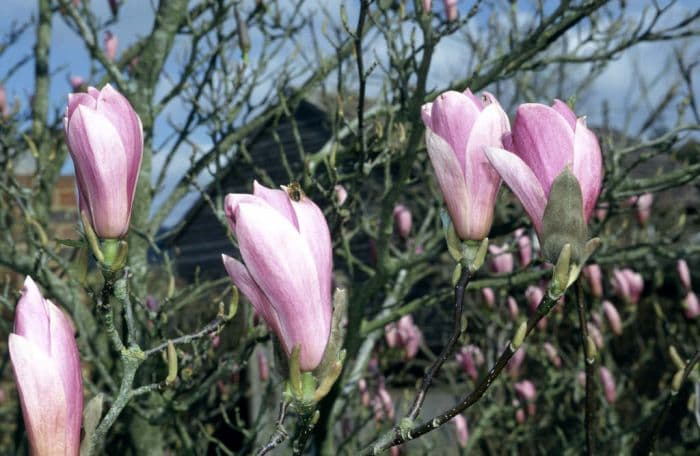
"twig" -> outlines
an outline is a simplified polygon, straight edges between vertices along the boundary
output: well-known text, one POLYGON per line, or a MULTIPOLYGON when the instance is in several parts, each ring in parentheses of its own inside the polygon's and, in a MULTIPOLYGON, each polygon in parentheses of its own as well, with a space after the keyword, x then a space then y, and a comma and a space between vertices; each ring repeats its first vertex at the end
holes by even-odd
POLYGON ((223 324, 227 321, 227 317, 223 315, 218 315, 215 319, 199 330, 194 333, 181 336, 177 338, 166 341, 156 346, 144 351, 144 355, 148 357, 167 348, 169 342, 172 342, 174 345, 185 344, 211 334, 219 330, 223 324))
POLYGON ((286 417, 287 410, 289 406, 289 402, 282 400, 280 403, 279 411, 275 430, 266 444, 259 449, 256 453, 257 456, 262 456, 271 451, 283 442, 289 436, 283 424, 286 417))
MULTIPOLYGON (((374 455, 392 447, 417 438, 436 429, 481 399, 485 393, 507 365, 517 349, 510 344, 499 357, 496 363, 471 393, 466 396, 457 404, 422 424, 405 428, 397 426, 364 449, 360 455, 374 455)), ((526 339, 541 319, 547 316, 560 297, 552 297, 547 292, 539 305, 536 312, 528 321, 525 335, 526 339)))
POLYGON ((301 416, 301 429, 299 430, 298 437, 294 442, 292 452, 293 456, 301 456, 318 419, 315 419, 316 410, 301 416))
POLYGON ((466 267, 463 268, 458 282, 455 286, 455 300, 453 333, 448 342, 440 354, 430 367, 424 376, 411 408, 410 412, 407 416, 410 420, 414 420, 418 416, 434 377, 452 352, 457 341, 462 331, 462 326, 461 324, 464 305, 464 293, 471 276, 470 269, 466 267))
MULTIPOLYGON (((667 396, 662 409, 651 426, 649 432, 643 432, 634 447, 632 454, 637 455, 651 455, 662 426, 666 419, 672 404, 677 396, 677 392, 670 391, 667 396)), ((683 384, 694 368, 700 361, 700 350, 698 350, 685 366, 679 386, 683 384)))
POLYGON ((595 376, 595 364, 596 358, 595 354, 588 353, 588 343, 589 337, 587 325, 587 318, 585 304, 583 298, 583 287, 581 282, 579 281, 577 289, 577 305, 579 321, 581 328, 581 341, 585 364, 585 376, 586 380, 585 393, 585 424, 586 454, 590 456, 595 453, 594 440, 596 397, 594 374, 595 376))

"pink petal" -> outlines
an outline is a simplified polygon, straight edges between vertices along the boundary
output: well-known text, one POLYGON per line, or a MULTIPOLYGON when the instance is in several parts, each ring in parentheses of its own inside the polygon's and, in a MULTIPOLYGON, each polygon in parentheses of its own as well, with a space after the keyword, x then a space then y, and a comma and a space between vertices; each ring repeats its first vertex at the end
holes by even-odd
POLYGON ((543 215, 547 200, 544 191, 535 175, 525 162, 516 155, 503 149, 489 147, 484 151, 487 157, 506 183, 518 198, 532 221, 538 234, 541 232, 543 215))
POLYGON ((323 305, 324 325, 330 325, 332 309, 331 298, 331 289, 333 262, 332 242, 329 229, 323 213, 319 207, 310 199, 304 196, 300 201, 290 201, 298 222, 298 228, 302 237, 306 242, 313 256, 317 271, 323 305))
POLYGON ((104 115, 80 105, 69 120, 68 135, 67 139, 75 167, 80 169, 80 173, 87 188, 82 189, 88 200, 91 212, 94 229, 99 236, 105 238, 120 238, 128 229, 130 214, 129 195, 127 191, 127 158, 118 133, 112 124, 104 115))
POLYGON ((267 207, 271 207, 268 203, 260 197, 249 194, 232 194, 227 194, 224 200, 224 211, 231 229, 235 234, 237 221, 236 218, 238 205, 242 203, 257 204, 267 207))
POLYGON ((50 332, 49 321, 49 314, 46 303, 37 286, 30 276, 26 276, 21 296, 16 308, 14 324, 14 332, 30 341, 47 354, 51 352, 50 332))
POLYGON ((577 118, 575 113, 571 109, 568 104, 558 99, 555 99, 553 105, 552 103, 552 108, 562 115, 569 124, 572 130, 576 129, 577 118))
POLYGON ((275 209, 291 223, 297 229, 299 229, 299 221, 291 203, 291 199, 286 191, 277 189, 270 189, 254 181, 254 187, 253 194, 265 200, 269 205, 275 209))
POLYGON ((467 143, 472 128, 480 112, 479 108, 472 99, 461 93, 454 91, 450 91, 440 94, 432 104, 432 111, 431 115, 432 123, 432 131, 446 141, 452 148, 463 170, 465 166, 467 143))
MULTIPOLYGON (((279 319, 276 311, 267 297, 254 280, 244 265, 235 259, 222 253, 222 260, 228 274, 234 283, 252 304, 255 310, 265 321, 272 331, 278 333, 280 326, 279 319)), ((284 346, 285 350, 290 354, 292 347, 284 346)), ((287 341, 281 340, 279 341, 284 344, 287 341)))
POLYGON ((290 348, 301 343, 301 369, 306 370, 314 369, 322 358, 328 339, 330 327, 326 322, 326 302, 322 299, 319 277, 313 255, 306 241, 289 221, 273 209, 251 204, 243 203, 238 205, 238 221, 235 234, 239 242, 241 254, 250 274, 278 312, 280 323, 280 336, 290 348))
POLYGON ((584 217, 587 222, 595 207, 601 189, 603 172, 602 165, 602 157, 600 147, 597 139, 593 132, 586 127, 585 118, 579 118, 577 123, 574 140, 573 173, 577 178, 581 186, 584 206, 584 217))
POLYGON ((473 92, 468 88, 466 88, 463 93, 463 95, 467 96, 474 104, 479 110, 483 110, 485 105, 482 99, 473 94, 473 92))
POLYGON ((491 164, 484 153, 484 147, 502 147, 502 137, 510 131, 510 125, 506 114, 497 103, 491 103, 484 109, 473 124, 467 145, 465 168, 464 174, 467 188, 468 198, 466 202, 469 207, 469 232, 466 238, 477 240, 485 238, 488 234, 492 225, 495 202, 501 182, 500 176, 491 164))
POLYGON ((515 150, 519 157, 524 161, 537 177, 546 196, 548 196, 552 183, 565 167, 573 162, 574 142, 574 132, 564 117, 556 110, 546 105, 530 103, 525 103, 518 108, 513 128, 513 141, 515 150))
POLYGON ((422 105, 421 110, 421 117, 427 129, 431 129, 432 131, 432 116, 431 118, 432 111, 432 107, 433 103, 431 101, 430 103, 426 103, 422 105))
POLYGON ((92 109, 95 109, 97 105, 97 101, 94 97, 87 93, 79 92, 81 93, 72 93, 68 95, 68 104, 66 109, 65 118, 69 120, 77 107, 81 105, 86 106, 92 109))
MULTIPOLYGON (((47 306, 49 311, 51 339, 51 356, 58 366, 58 372, 62 380, 66 401, 66 418, 67 438, 70 448, 79 449, 83 407, 83 394, 81 368, 79 353, 74 334, 74 329, 67 317, 57 306, 47 300, 47 306)), ((70 452, 67 454, 76 454, 70 452)))
POLYGON ((67 437, 66 412, 66 399, 57 363, 40 348, 25 338, 16 334, 10 334, 9 341, 9 349, 23 412, 25 425, 33 454, 39 455, 68 454, 76 454, 78 449, 74 447, 67 437))
POLYGON ((118 132, 127 157, 127 173, 128 193, 132 201, 141 165, 143 150, 143 131, 140 119, 127 99, 109 84, 103 87, 97 100, 96 110, 106 116, 118 132))
POLYGON ((469 233, 467 200, 468 196, 467 188, 462 169, 450 145, 433 131, 428 129, 426 133, 427 150, 449 213, 456 231, 461 238, 466 238, 469 233))

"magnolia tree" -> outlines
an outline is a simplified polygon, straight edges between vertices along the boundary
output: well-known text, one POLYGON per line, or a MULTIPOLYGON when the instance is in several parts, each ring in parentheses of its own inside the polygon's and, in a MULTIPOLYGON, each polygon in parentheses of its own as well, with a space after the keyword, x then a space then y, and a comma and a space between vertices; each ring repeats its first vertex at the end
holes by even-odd
POLYGON ((0 320, 0 446, 3 454, 326 454, 593 453, 689 453, 700 446, 700 305, 692 287, 700 249, 697 191, 700 162, 697 69, 700 9, 692 2, 613 2, 593 0, 553 2, 361 1, 355 2, 121 1, 39 0, 32 10, 13 7, 0 46, 0 158, 5 170, 0 176, 0 265, 4 267, 0 320), (170 244, 198 212, 184 210, 194 195, 213 216, 210 236, 223 226, 231 242, 226 249, 203 252, 222 258, 213 277, 199 276, 196 262, 170 244), (76 176, 75 236, 65 240, 52 217, 52 195, 62 173, 76 176), (311 101, 322 110, 326 125, 298 126, 296 108, 311 101), (57 31, 82 44, 58 62, 50 57, 64 48, 57 31), (321 147, 305 146, 305 128, 328 130, 321 147), (268 137, 273 150, 257 150, 253 137, 268 137), (246 178, 232 187, 224 177, 240 170, 246 178), (604 84, 620 73, 627 79, 610 90, 604 84), (130 20, 148 25, 127 37, 130 20), (284 169, 285 181, 274 181, 270 168, 284 169), (287 144, 276 126, 289 125, 287 144))

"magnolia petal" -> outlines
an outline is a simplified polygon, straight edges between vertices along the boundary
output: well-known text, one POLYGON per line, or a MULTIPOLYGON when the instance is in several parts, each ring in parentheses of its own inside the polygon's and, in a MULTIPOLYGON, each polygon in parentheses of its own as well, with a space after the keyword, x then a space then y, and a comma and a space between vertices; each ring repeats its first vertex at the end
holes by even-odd
POLYGON ((104 115, 80 105, 69 120, 68 137, 69 148, 76 168, 80 168, 80 172, 88 191, 83 190, 88 199, 95 231, 101 238, 119 238, 128 230, 130 214, 130 204, 126 186, 127 176, 127 161, 125 151, 118 133, 112 124, 104 115))
POLYGON ((325 322, 324 304, 319 283, 319 277, 313 255, 307 243, 294 226, 282 215, 274 209, 253 204, 241 203, 238 207, 236 234, 243 259, 251 275, 279 314, 281 338, 286 339, 286 347, 293 347, 301 343, 300 363, 302 370, 312 370, 319 364, 325 350, 330 328, 325 322))
POLYGON ((570 126, 572 130, 576 129, 577 118, 575 113, 571 109, 568 104, 558 99, 555 99, 552 105, 552 109, 556 110, 560 114, 563 116, 570 126))
POLYGON ((431 130, 446 141, 452 148, 460 164, 460 169, 464 169, 466 157, 467 142, 474 123, 479 115, 480 109, 471 98, 464 94, 454 91, 447 91, 438 96, 432 104, 431 114, 432 126, 431 130))
POLYGON ((242 203, 257 204, 267 207, 269 207, 268 203, 260 197, 249 194, 236 194, 232 193, 226 195, 224 202, 224 212, 231 229, 235 234, 237 220, 236 217, 238 205, 242 203))
POLYGON ((464 95, 470 99, 479 110, 483 110, 484 108, 484 102, 482 99, 475 95, 473 93, 469 88, 466 88, 463 93, 464 95))
MULTIPOLYGON (((228 274, 234 283, 249 300, 258 314, 263 318, 268 326, 275 332, 279 331, 280 325, 277 313, 267 297, 254 280, 244 265, 235 259, 222 253, 222 260, 228 274)), ((285 346, 285 351, 290 352, 292 347, 285 346)), ((284 340, 279 341, 284 345, 284 340)))
POLYGON ((433 103, 431 101, 430 103, 426 103, 422 105, 421 110, 421 117, 427 129, 432 129, 432 117, 431 119, 432 107, 433 103))
POLYGON ((496 102, 486 106, 474 123, 468 140, 464 173, 469 203, 470 203, 468 219, 469 223, 469 233, 465 239, 479 240, 487 237, 492 224, 495 202, 501 182, 500 176, 488 160, 483 150, 485 146, 496 147, 502 147, 502 137, 510 131, 510 125, 506 114, 496 102))
POLYGON ((275 209, 291 223, 297 229, 299 229, 299 223, 297 217, 297 215, 292 206, 290 198, 286 191, 278 189, 272 189, 264 186, 255 181, 254 180, 253 189, 254 187, 253 194, 265 200, 269 205, 275 209))
POLYGON ((143 131, 140 119, 127 99, 107 83, 100 92, 97 101, 96 110, 108 118, 120 136, 127 157, 127 190, 132 201, 141 165, 143 150, 143 131))
POLYGON ((601 189, 603 172, 602 165, 602 157, 599 143, 594 133, 585 125, 585 117, 577 120, 574 140, 573 173, 577 178, 581 186, 583 199, 584 219, 587 223, 595 207, 601 189))
POLYGON ((322 300, 323 300, 324 324, 330 326, 332 309, 331 294, 332 270, 333 266, 332 243, 328 226, 323 213, 317 205, 310 199, 304 196, 300 201, 290 201, 298 221, 299 232, 311 250, 316 265, 322 300))
POLYGON ((74 328, 66 315, 50 301, 46 299, 46 305, 49 313, 50 327, 51 358, 56 362, 59 374, 62 381, 66 400, 66 430, 68 447, 76 451, 67 454, 76 454, 80 445, 80 436, 83 408, 83 395, 81 369, 79 353, 74 334, 74 328))
POLYGON ((489 147, 485 149, 485 153, 491 163, 519 200, 533 223, 538 234, 541 233, 543 215, 547 200, 544 192, 536 176, 523 160, 516 155, 503 149, 489 147))
POLYGON ((426 135, 427 150, 439 185, 449 213, 456 231, 461 238, 465 239, 469 232, 468 218, 469 210, 469 203, 468 192, 461 165, 449 144, 432 130, 428 129, 426 135))
POLYGON ((563 116, 556 110, 546 105, 531 103, 519 105, 514 123, 512 136, 514 149, 523 162, 527 164, 539 181, 546 197, 548 196, 552 183, 565 167, 573 162, 574 140, 574 131, 563 116))
POLYGON ((40 348, 25 338, 16 334, 10 334, 9 341, 9 350, 22 407, 25 425, 33 455, 52 455, 77 454, 77 448, 73 448, 67 440, 66 417, 66 399, 57 363, 40 348), (69 449, 74 451, 68 454, 69 449))
MULTIPOLYGON (((97 105, 97 101, 94 97, 87 93, 81 92, 77 93, 72 93, 68 95, 68 104, 66 108, 65 119, 69 120, 77 107, 81 105, 86 106, 92 109, 95 109, 97 105)), ((68 123, 64 121, 64 128, 67 135, 67 131, 68 123)))
POLYGON ((27 276, 25 280, 21 295, 16 308, 14 324, 14 332, 19 335, 24 337, 49 355, 51 348, 49 318, 48 310, 44 299, 39 289, 31 277, 27 276))

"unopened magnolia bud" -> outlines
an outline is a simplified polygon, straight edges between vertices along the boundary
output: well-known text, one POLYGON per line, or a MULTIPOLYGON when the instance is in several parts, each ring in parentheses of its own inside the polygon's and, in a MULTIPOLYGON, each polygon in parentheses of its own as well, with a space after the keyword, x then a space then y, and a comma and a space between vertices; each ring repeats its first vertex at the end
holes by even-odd
POLYGON ((586 361, 590 364, 594 363, 597 356, 597 350, 596 345, 591 336, 590 335, 586 337, 586 361))
POLYGON ((178 358, 177 354, 176 349, 173 342, 169 339, 167 347, 167 352, 168 374, 165 380, 166 385, 172 385, 177 380, 178 370, 178 358))
POLYGON ((685 361, 683 360, 677 351, 675 347, 676 346, 671 345, 670 347, 669 345, 669 354, 675 366, 679 369, 684 369, 686 365, 685 361))
POLYGON ((674 395, 678 393, 679 392, 683 382, 684 378, 684 369, 679 369, 674 375, 672 380, 671 387, 671 391, 674 395))
POLYGON ((452 286, 456 286, 459 281, 462 271, 462 267, 461 263, 457 263, 453 271, 452 278, 452 286))
POLYGON ((482 297, 487 307, 492 308, 494 307, 496 298, 495 293, 493 289, 489 287, 486 287, 481 290, 482 297))
POLYGON ((515 334, 511 343, 511 348, 513 351, 517 351, 523 343, 527 333, 527 322, 522 322, 517 329, 515 334))
MULTIPOLYGON (((568 167, 567 167, 554 179, 545 208, 542 223, 542 240, 544 257, 549 261, 555 261, 568 243, 570 250, 569 254, 572 261, 578 264, 583 256, 583 250, 587 237, 587 227, 584 219, 582 194, 580 183, 568 167)), ((561 287, 568 282, 568 265, 566 271, 567 282, 560 282, 561 287)))

